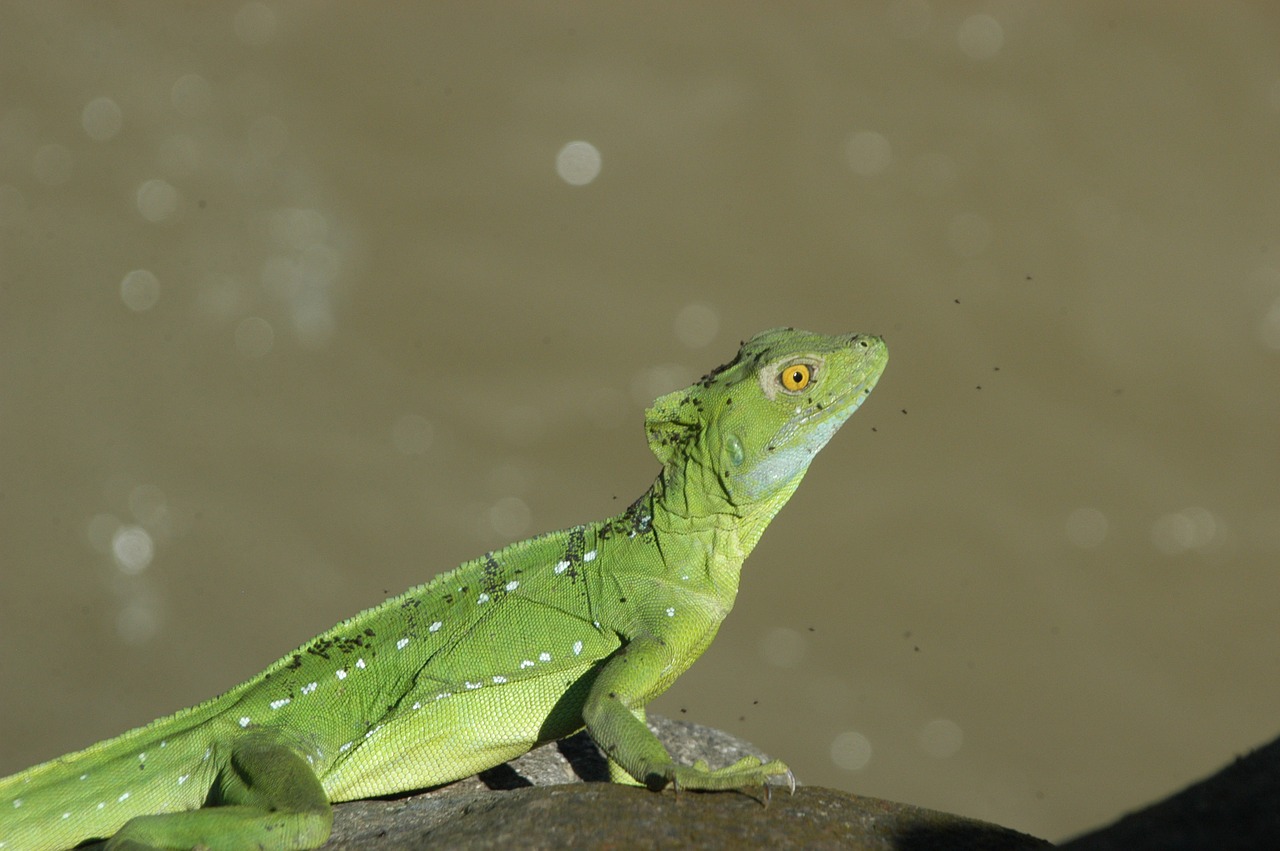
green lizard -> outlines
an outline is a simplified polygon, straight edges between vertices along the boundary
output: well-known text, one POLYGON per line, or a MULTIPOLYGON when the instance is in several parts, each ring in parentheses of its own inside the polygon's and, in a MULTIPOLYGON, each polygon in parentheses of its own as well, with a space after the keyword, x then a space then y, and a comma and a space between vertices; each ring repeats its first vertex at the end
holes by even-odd
POLYGON ((828 336, 777 328, 744 342, 735 359, 685 389, 660 397, 646 413, 647 440, 663 467, 650 489, 616 517, 533 538, 485 555, 338 624, 219 697, 129 732, 0 780, 0 848, 10 851, 63 848, 114 834, 107 848, 309 849, 327 840, 333 818, 330 803, 429 787, 465 777, 584 728, 607 756, 615 782, 705 790, 738 789, 792 776, 783 763, 746 758, 724 768, 676 765, 644 723, 644 705, 663 691, 705 650, 735 600, 741 565, 774 515, 793 493, 815 455, 870 393, 887 363, 883 340, 869 335, 828 336))

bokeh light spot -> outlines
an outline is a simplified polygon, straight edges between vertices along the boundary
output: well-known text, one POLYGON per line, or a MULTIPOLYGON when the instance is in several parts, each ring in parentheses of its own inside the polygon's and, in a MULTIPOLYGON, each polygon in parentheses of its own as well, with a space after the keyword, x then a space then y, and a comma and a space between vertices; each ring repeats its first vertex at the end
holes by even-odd
POLYGON ((160 295, 160 285, 156 276, 148 270, 142 269, 136 269, 127 273, 121 281, 120 290, 121 299, 128 308, 136 312, 142 312, 151 309, 158 302, 160 295))
POLYGON ((1201 507, 1190 507, 1179 511, 1166 514, 1159 518, 1153 523, 1151 537, 1156 548, 1165 555, 1177 555, 1192 549, 1201 549, 1213 542, 1218 533, 1218 522, 1211 512, 1201 507))
POLYGON ((277 20, 275 12, 263 2, 250 2, 240 8, 234 16, 234 29, 237 36, 244 43, 256 47, 264 45, 272 40, 277 28, 277 20))
POLYGON ((957 42, 960 49, 967 57, 977 60, 991 59, 1000 53, 1004 39, 1004 28, 994 17, 984 14, 976 14, 962 21, 957 33, 957 42))
POLYGON ((800 664, 806 652, 805 639, 800 633, 793 629, 777 627, 767 631, 760 639, 759 650, 761 656, 768 664, 782 668, 794 668, 800 664))
POLYGON ((600 174, 602 163, 601 154, 595 146, 585 141, 575 141, 567 144, 558 152, 556 159, 556 172, 568 184, 578 186, 589 184, 600 174))
POLYGON ((160 623, 159 612, 145 597, 138 597, 126 604, 119 612, 116 619, 116 631, 122 642, 131 645, 139 645, 148 641, 158 633, 160 623))
POLYGON ((87 524, 86 533, 89 541, 94 550, 105 555, 111 554, 115 534, 121 525, 119 519, 110 513, 100 513, 92 517, 87 524))
POLYGON ((845 153, 849 167, 856 173, 863 176, 874 176, 882 173, 892 164, 892 152, 890 143, 885 136, 877 132, 864 130, 852 133, 845 142, 845 153))
POLYGON ((647 406, 659 396, 689 385, 697 376, 688 367, 678 364, 659 364, 636 371, 630 383, 630 391, 632 400, 639 404, 647 406))
POLYGON ((170 90, 170 100, 175 109, 181 114, 189 118, 201 117, 211 111, 213 100, 211 87, 205 78, 195 73, 184 75, 176 80, 170 90))
POLYGON ((503 538, 515 538, 523 536, 531 523, 531 512, 525 501, 518 497, 512 496, 506 496, 497 500, 489 510, 489 522, 494 531, 503 538))
POLYGON ((155 178, 143 182, 139 187, 136 194, 136 202, 138 210, 147 221, 158 223, 171 219, 177 214, 181 205, 181 196, 177 189, 163 179, 155 178))
POLYGON ((870 763, 872 755, 872 746, 868 738, 862 734, 855 731, 845 731, 836 736, 830 747, 830 757, 833 764, 846 771, 859 771, 865 769, 870 763))
POLYGON ((928 722, 918 731, 917 740, 922 750, 929 756, 941 759, 950 757, 959 751, 963 743, 963 732, 958 724, 948 719, 936 719, 928 722))
POLYGON ((112 539, 112 553, 119 568, 123 573, 132 575, 140 573, 148 567, 154 557, 154 544, 150 534, 140 526, 126 525, 117 528, 112 539))
POLYGON ((235 330, 235 348, 242 356, 250 358, 258 358, 264 356, 270 352, 274 344, 274 329, 268 321, 258 316, 250 316, 243 319, 237 326, 235 330))
POLYGON ((102 142, 109 141, 121 132, 123 115, 119 105, 109 97, 98 97, 88 103, 82 111, 81 119, 83 128, 88 136, 95 141, 102 142))

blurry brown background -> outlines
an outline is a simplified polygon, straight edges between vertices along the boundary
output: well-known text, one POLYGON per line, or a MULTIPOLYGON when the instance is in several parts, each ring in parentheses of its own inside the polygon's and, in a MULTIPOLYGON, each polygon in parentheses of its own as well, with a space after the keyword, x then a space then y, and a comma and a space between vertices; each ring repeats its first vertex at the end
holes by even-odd
POLYGON ((740 734, 791 763, 801 780, 946 809, 1060 839, 1177 788, 1280 732, 1280 15, 1269 4, 1117 3, 610 4, 62 3, 33 0, 0 10, 0 775, 111 735, 224 690, 338 620, 494 546, 621 510, 656 473, 641 430, 643 405, 731 357, 739 340, 772 325, 884 333, 893 355, 879 390, 825 451, 747 565, 737 608, 710 651, 654 709, 740 734))

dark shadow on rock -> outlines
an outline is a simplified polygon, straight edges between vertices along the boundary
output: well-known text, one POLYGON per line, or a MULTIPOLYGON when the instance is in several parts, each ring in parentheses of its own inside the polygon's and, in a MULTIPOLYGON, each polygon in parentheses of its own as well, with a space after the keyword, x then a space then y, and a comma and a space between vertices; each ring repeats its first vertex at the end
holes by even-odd
POLYGON ((484 784, 489 790, 510 790, 534 785, 531 781, 520 774, 508 763, 504 763, 481 772, 477 776, 480 782, 484 784))
POLYGON ((1054 848, 1052 844, 1043 840, 993 825, 969 823, 959 823, 951 825, 928 825, 916 826, 905 829, 895 843, 894 851, 1028 851, 1054 848))
POLYGON ((581 732, 555 743, 559 752, 569 764, 578 778, 585 782, 606 782, 610 779, 607 760, 585 731, 581 732))

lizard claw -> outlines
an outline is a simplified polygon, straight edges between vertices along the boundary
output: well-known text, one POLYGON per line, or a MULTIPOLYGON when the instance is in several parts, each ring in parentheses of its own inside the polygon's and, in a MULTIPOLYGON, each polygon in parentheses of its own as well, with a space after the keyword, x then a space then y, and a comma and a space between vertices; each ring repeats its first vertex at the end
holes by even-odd
MULTIPOLYGON (((796 785, 796 780, 793 772, 788 768, 785 773, 786 783, 791 795, 795 795, 796 785)), ((766 781, 764 785, 766 795, 764 805, 766 808, 771 801, 772 795, 772 788, 774 784, 766 781)))

